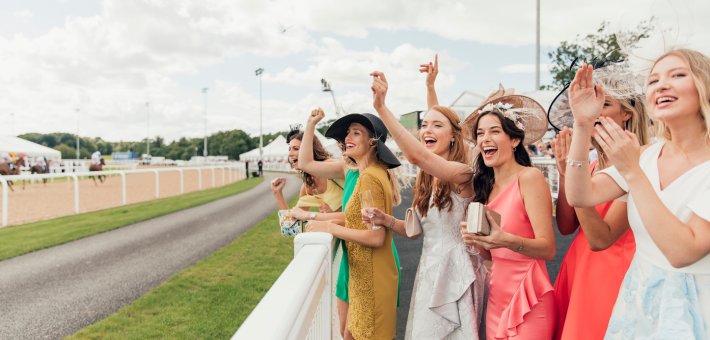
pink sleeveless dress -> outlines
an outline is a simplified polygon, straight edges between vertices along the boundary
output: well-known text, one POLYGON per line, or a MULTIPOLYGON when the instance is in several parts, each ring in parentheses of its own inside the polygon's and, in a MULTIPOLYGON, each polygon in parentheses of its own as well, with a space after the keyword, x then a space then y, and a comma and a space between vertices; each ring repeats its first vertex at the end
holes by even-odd
MULTIPOLYGON (((544 260, 531 258, 504 248, 491 250, 492 264, 490 283, 490 292, 487 309, 486 324, 486 339, 532 339, 549 340, 554 336, 557 317, 557 312, 553 288, 549 278, 544 260)), ((527 214, 520 191, 519 179, 523 169, 515 181, 506 188, 492 201, 486 205, 501 215, 501 229, 509 233, 529 239, 535 238, 534 232, 527 214)))

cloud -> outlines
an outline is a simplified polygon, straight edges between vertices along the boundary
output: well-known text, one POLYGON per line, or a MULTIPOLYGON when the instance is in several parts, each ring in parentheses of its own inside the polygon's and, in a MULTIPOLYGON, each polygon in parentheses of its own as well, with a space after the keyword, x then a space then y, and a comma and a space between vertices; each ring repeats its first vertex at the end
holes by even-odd
MULTIPOLYGON (((514 65, 509 65, 498 68, 498 71, 502 73, 534 73, 536 69, 536 64, 512 64, 514 65)), ((540 64, 540 70, 542 71, 549 70, 552 65, 550 64, 540 64)))
POLYGON ((33 17, 33 13, 29 10, 25 9, 26 10, 16 11, 12 12, 13 17, 17 18, 23 22, 28 24, 33 17))

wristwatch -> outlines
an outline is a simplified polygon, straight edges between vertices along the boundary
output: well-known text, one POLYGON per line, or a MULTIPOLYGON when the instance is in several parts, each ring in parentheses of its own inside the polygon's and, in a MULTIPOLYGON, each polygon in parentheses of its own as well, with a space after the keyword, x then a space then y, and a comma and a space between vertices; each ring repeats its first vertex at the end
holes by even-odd
POLYGON ((316 214, 317 216, 318 212, 312 212, 310 218, 310 220, 315 220, 316 218, 316 214))

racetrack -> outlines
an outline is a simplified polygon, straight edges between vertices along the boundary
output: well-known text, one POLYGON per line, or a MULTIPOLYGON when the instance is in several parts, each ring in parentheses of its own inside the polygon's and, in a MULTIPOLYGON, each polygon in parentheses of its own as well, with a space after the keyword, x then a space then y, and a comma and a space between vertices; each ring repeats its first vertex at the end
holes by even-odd
MULTIPOLYGON (((250 190, 240 194, 146 221, 0 262, 0 324, 0 339, 59 339, 104 318, 147 292, 181 270, 188 267, 229 243, 274 211, 276 207, 268 182, 278 175, 267 173, 265 181, 250 190)), ((287 198, 298 193, 301 181, 294 175, 277 174, 288 178, 284 193, 287 198)))
MULTIPOLYGON (((27 184, 26 189, 22 190, 22 183, 15 183, 13 192, 8 192, 8 225, 18 224, 74 214, 74 180, 63 180, 52 183, 48 182, 45 187, 41 181, 31 185, 27 184)), ((88 212, 122 205, 122 180, 120 175, 107 178, 103 184, 97 180, 97 186, 92 179, 79 180, 79 202, 80 212, 88 212)), ((126 203, 130 204, 155 199, 155 173, 140 173, 126 175, 126 203)), ((180 176, 178 171, 159 172, 159 189, 161 198, 180 194, 180 176)), ((195 191, 199 190, 198 172, 194 170, 185 170, 184 175, 184 193, 195 191)), ((202 169, 202 189, 212 188, 212 169, 202 169)), ((215 169, 215 186, 222 186, 222 169, 215 169)), ((224 171, 225 184, 229 184, 229 171, 224 171)), ((237 178, 237 172, 233 171, 232 176, 234 182, 237 178)), ((0 194, 0 204, 3 198, 0 194)))

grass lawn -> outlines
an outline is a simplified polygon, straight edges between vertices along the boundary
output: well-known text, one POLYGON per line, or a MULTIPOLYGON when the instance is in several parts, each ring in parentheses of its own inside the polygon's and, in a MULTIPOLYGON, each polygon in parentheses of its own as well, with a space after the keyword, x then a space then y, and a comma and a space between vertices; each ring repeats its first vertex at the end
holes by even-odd
MULTIPOLYGON (((259 302, 293 258, 293 238, 281 236, 278 227, 278 215, 274 212, 247 232, 228 245, 191 267, 180 272, 132 303, 106 318, 74 334, 66 339, 229 339, 259 302)), ((288 203, 292 207, 297 201, 298 195, 288 203)))
POLYGON ((241 181, 221 187, 199 191, 171 197, 92 212, 68 216, 20 225, 0 228, 0 260, 6 259, 82 238, 167 214, 206 203, 243 192, 252 188, 263 181, 263 176, 245 181, 241 181))

